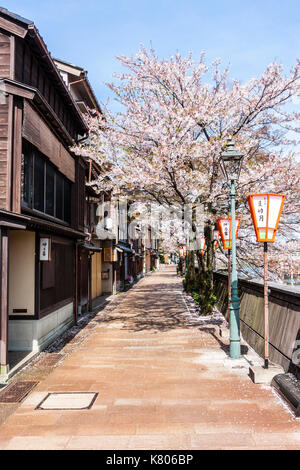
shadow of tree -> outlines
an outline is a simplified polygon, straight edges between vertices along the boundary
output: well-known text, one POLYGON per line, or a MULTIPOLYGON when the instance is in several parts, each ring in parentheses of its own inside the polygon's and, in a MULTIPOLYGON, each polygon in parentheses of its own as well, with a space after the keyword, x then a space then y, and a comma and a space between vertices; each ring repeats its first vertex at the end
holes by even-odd
MULTIPOLYGON (((122 322, 123 325, 122 329, 139 332, 143 330, 156 332, 182 328, 182 329, 193 328, 203 324, 210 324, 221 325, 224 321, 224 317, 220 318, 204 317, 188 311, 182 297, 182 287, 175 280, 173 284, 170 281, 166 284, 160 284, 153 282, 149 286, 141 285, 135 292, 129 293, 127 298, 120 304, 116 310, 110 313, 104 312, 97 321, 98 323, 122 322)), ((172 276, 174 280, 174 274, 172 276)))
MULTIPOLYGON (((203 327, 198 329, 203 332, 210 333, 219 344, 222 350, 229 356, 230 354, 230 345, 222 341, 220 337, 216 334, 215 328, 207 327, 203 327)), ((241 345, 241 355, 245 355, 248 353, 249 349, 247 345, 241 345)))

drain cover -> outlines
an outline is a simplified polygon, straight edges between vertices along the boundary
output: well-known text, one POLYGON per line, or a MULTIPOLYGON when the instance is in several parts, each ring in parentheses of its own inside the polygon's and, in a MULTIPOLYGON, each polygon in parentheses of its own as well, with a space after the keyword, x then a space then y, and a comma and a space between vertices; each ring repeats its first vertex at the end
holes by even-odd
POLYGON ((90 409, 92 406, 98 395, 98 393, 88 392, 73 392, 65 393, 49 393, 37 407, 36 409, 47 410, 75 410, 90 409))
POLYGON ((0 403, 17 403, 22 401, 26 396, 38 383, 34 381, 20 381, 11 384, 4 388, 0 393, 0 403))

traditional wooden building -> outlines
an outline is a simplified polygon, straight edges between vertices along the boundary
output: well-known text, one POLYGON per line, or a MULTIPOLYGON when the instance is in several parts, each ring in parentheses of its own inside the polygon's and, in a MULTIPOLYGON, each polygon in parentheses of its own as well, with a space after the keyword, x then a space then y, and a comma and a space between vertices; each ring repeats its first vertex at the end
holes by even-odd
POLYGON ((102 170, 96 164, 69 151, 75 143, 87 138, 88 129, 83 115, 92 109, 101 110, 87 77, 87 73, 80 67, 52 58, 40 34, 33 22, 0 8, 0 300, 0 374, 5 376, 13 365, 13 354, 20 352, 26 354, 42 350, 68 327, 77 322, 78 314, 91 310, 93 301, 102 294, 110 294, 124 289, 153 267, 155 251, 151 241, 147 245, 143 237, 129 234, 127 224, 122 223, 122 219, 127 218, 127 209, 116 203, 113 214, 105 213, 104 202, 110 200, 110 194, 98 194, 86 183, 97 177, 102 170))
POLYGON ((8 372, 10 363, 8 351, 36 351, 40 350, 77 319, 78 261, 76 255, 80 247, 88 242, 88 236, 85 232, 85 182, 86 168, 81 159, 70 152, 69 147, 86 136, 88 130, 81 113, 80 105, 76 102, 56 66, 40 34, 33 22, 0 8, 0 249, 0 262, 1 266, 0 289, 1 298, 0 345, 1 374, 8 372))
MULTIPOLYGON (((104 199, 104 193, 97 194, 90 185, 85 185, 84 210, 84 231, 89 234, 89 241, 79 246, 78 251, 78 267, 79 271, 78 280, 78 297, 77 302, 79 314, 92 310, 93 301, 103 294, 102 282, 102 240, 98 238, 96 231, 99 214, 99 205, 101 205, 104 199)), ((99 104, 88 79, 87 72, 83 68, 59 59, 53 59, 71 94, 83 116, 102 112, 99 104)), ((83 170, 82 178, 88 183, 97 178, 100 173, 101 169, 94 161, 83 158, 79 158, 80 163, 83 170)))

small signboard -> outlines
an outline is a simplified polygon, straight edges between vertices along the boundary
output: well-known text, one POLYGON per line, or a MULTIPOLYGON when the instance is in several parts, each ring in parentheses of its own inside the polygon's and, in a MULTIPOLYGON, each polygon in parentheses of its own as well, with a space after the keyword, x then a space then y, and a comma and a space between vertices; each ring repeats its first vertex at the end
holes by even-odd
POLYGON ((103 280, 108 279, 109 279, 109 270, 105 271, 102 271, 101 276, 101 277, 103 280))
POLYGON ((50 261, 51 259, 51 238, 40 238, 40 261, 50 261))
POLYGON ((113 251, 111 247, 107 247, 109 248, 104 248, 103 251, 103 261, 106 262, 110 262, 114 261, 113 256, 113 251))

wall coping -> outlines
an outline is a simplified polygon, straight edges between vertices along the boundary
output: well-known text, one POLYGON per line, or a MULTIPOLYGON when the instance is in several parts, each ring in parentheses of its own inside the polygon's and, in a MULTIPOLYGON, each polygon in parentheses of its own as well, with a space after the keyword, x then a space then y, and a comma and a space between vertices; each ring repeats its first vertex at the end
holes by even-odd
MULTIPOLYGON (((294 286, 290 286, 277 283, 273 282, 268 282, 268 286, 270 290, 275 292, 279 292, 290 295, 300 298, 300 288, 294 286)), ((242 284, 241 285, 245 284, 243 285, 255 286, 260 288, 260 290, 263 289, 264 285, 264 281, 255 279, 255 280, 238 277, 238 282, 242 284)), ((224 273, 216 271, 215 270, 214 275, 214 276, 218 276, 227 279, 228 275, 224 273)))

